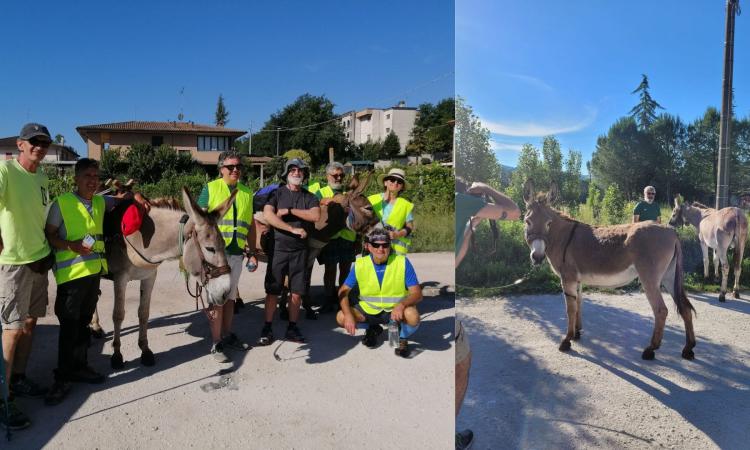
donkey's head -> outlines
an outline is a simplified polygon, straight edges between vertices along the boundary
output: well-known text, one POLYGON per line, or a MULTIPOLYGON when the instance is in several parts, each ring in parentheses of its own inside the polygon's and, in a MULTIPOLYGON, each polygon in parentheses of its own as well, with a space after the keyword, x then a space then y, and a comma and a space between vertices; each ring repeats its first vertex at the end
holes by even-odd
POLYGON ((680 227, 684 225, 687 221, 685 217, 685 213, 688 208, 688 205, 686 205, 682 196, 677 194, 674 200, 674 207, 669 221, 669 225, 673 227, 680 227))
POLYGON ((532 182, 528 179, 524 186, 523 196, 527 210, 524 219, 525 226, 524 230, 525 234, 525 239, 531 250, 530 256, 533 264, 537 265, 542 263, 546 255, 546 249, 548 241, 551 223, 556 216, 555 212, 549 205, 553 203, 558 197, 558 187, 554 184, 552 185, 550 191, 545 194, 541 193, 535 194, 532 182))
POLYGON ((373 174, 369 171, 364 181, 360 182, 356 174, 353 176, 342 204, 346 208, 348 215, 346 225, 348 228, 360 234, 366 234, 374 225, 378 223, 378 219, 368 198, 363 194, 373 174))
POLYGON ((192 275, 204 281, 209 300, 220 301, 230 292, 230 278, 225 250, 225 243, 217 224, 230 208, 237 193, 236 189, 229 198, 210 213, 202 210, 194 201, 184 186, 182 191, 183 205, 189 217, 186 227, 185 246, 183 254, 183 263, 186 270, 192 275))

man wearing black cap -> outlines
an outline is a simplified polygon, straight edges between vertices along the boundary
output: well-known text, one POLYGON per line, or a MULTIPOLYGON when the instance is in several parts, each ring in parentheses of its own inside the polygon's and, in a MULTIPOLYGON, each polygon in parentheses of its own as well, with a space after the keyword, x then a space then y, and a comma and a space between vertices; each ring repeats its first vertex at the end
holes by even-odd
POLYGON ((422 291, 412 264, 405 256, 395 254, 391 249, 390 233, 384 229, 379 228, 370 232, 367 238, 366 247, 370 254, 357 258, 346 280, 339 290, 341 311, 337 314, 337 323, 353 336, 358 323, 367 323, 368 327, 362 343, 368 347, 373 348, 377 346, 378 337, 383 331, 382 325, 395 321, 399 326, 399 344, 394 353, 402 357, 408 357, 410 353, 407 338, 417 330, 420 320, 416 304, 422 300, 422 291), (350 290, 359 286, 359 302, 353 306, 350 305, 349 296, 350 290))
MULTIPOLYGON (((48 179, 39 167, 52 141, 48 129, 41 124, 29 123, 23 127, 17 141, 19 158, 0 162, 0 236, 3 246, 0 256, 0 323, 2 327, 2 347, 6 372, 5 379, 9 380, 10 395, 37 398, 42 398, 47 391, 26 377, 25 372, 31 348, 34 329, 38 318, 45 316, 48 300, 47 295, 48 283, 47 272, 50 266, 50 248, 44 233, 47 206, 49 202, 48 179)), ((7 406, 0 403, 0 425, 6 428, 19 429, 29 426, 31 422, 15 405, 11 398, 7 406)))
POLYGON ((286 339, 295 342, 306 342, 296 324, 299 314, 301 298, 306 292, 309 281, 307 275, 307 235, 314 230, 314 225, 320 218, 320 210, 318 198, 302 187, 304 181, 309 175, 308 166, 300 159, 294 158, 287 162, 282 177, 286 182, 273 192, 263 210, 264 219, 275 229, 273 251, 269 258, 265 282, 266 297, 265 304, 265 322, 257 345, 269 345, 273 342, 272 323, 279 296, 282 290, 285 276, 289 278, 290 302, 289 309, 289 324, 285 335, 286 339))

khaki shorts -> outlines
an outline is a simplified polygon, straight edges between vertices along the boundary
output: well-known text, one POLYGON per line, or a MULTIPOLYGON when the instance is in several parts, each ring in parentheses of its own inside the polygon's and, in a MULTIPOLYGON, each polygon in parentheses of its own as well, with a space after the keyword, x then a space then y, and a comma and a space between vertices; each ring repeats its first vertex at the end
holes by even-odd
POLYGON ((455 331, 456 342, 455 345, 455 361, 457 365, 462 362, 470 355, 471 351, 469 342, 468 337, 462 324, 460 321, 456 320, 455 323, 456 330, 455 331))
POLYGON ((243 265, 244 255, 227 255, 227 262, 231 269, 230 278, 230 290, 226 298, 227 301, 236 300, 239 295, 238 290, 239 279, 243 271, 244 267, 243 265))
POLYGON ((23 329, 24 321, 29 317, 39 318, 45 316, 48 302, 48 275, 36 273, 24 265, 0 265, 0 322, 3 329, 14 330, 23 329))

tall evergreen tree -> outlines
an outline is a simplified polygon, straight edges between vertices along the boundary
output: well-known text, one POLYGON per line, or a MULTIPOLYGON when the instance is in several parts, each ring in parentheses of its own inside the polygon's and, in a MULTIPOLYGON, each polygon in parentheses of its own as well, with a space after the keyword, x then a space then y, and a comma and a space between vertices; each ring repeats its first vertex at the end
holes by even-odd
POLYGON ((494 154, 490 148, 489 137, 489 130, 483 127, 479 119, 461 97, 457 97, 456 104, 455 145, 455 153, 456 175, 469 182, 479 181, 499 187, 500 181, 500 167, 494 154))
POLYGON ((228 122, 229 113, 224 104, 224 100, 222 95, 220 93, 218 100, 215 115, 215 123, 217 126, 224 127, 228 122))
POLYGON ((382 156, 385 158, 392 158, 398 156, 401 150, 401 148, 398 136, 392 131, 386 136, 383 142, 382 147, 382 156))
POLYGON ((664 109, 661 105, 652 98, 649 92, 649 85, 647 76, 642 73, 642 80, 638 87, 632 92, 633 94, 638 93, 640 99, 638 104, 632 108, 629 114, 637 121, 639 129, 643 132, 649 128, 656 118, 656 109, 664 109))

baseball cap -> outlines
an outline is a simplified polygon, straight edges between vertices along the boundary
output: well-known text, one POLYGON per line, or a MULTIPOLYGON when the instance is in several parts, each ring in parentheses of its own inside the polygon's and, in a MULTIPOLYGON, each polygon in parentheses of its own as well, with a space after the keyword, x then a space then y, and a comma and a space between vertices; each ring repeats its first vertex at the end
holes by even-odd
POLYGON ((35 137, 44 137, 51 142, 52 139, 48 130, 45 126, 37 123, 26 123, 22 128, 18 138, 22 140, 29 140, 35 137))

